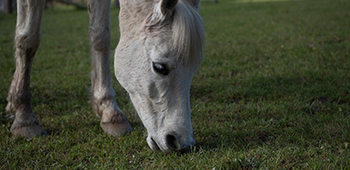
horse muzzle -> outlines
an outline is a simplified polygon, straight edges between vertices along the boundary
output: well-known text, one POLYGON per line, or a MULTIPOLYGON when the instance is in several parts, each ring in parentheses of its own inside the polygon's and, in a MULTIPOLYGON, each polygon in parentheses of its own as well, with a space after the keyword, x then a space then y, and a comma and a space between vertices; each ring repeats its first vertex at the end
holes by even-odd
POLYGON ((195 141, 192 136, 185 138, 182 137, 173 132, 172 132, 165 135, 164 134, 165 137, 159 139, 163 139, 159 141, 157 137, 148 136, 147 141, 148 144, 153 151, 157 151, 160 150, 164 153, 166 154, 170 154, 172 152, 176 152, 182 154, 191 152, 192 147, 195 145, 195 141))

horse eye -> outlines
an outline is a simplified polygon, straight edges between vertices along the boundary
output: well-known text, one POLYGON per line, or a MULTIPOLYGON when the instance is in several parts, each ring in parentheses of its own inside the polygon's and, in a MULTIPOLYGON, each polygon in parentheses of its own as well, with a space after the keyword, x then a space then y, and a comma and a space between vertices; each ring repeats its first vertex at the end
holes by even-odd
POLYGON ((158 73, 159 73, 163 75, 168 75, 169 73, 169 71, 166 65, 167 64, 162 63, 158 63, 154 62, 152 63, 154 70, 158 73))

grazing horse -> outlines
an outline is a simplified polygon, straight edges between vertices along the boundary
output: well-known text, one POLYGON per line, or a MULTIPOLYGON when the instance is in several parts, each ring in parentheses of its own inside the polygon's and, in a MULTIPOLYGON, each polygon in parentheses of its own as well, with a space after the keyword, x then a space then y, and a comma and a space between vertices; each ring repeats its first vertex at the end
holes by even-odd
MULTIPOLYGON (((147 142, 151 149, 155 151, 160 150, 165 153, 175 151, 184 152, 194 145, 193 133, 190 114, 189 92, 193 75, 201 60, 204 41, 204 35, 200 16, 197 11, 201 0, 120 0, 120 11, 119 18, 121 37, 115 52, 115 74, 119 82, 127 91, 136 110, 148 133, 147 142)), ((31 107, 30 78, 33 58, 39 46, 41 21, 45 0, 18 0, 18 11, 15 38, 15 48, 16 68, 7 98, 8 104, 5 109, 15 117, 11 130, 13 134, 28 138, 47 134, 41 126, 31 107)), ((106 134, 119 137, 133 130, 125 115, 119 108, 115 101, 116 94, 112 87, 109 63, 110 33, 110 0, 91 0, 87 3, 90 22, 89 28, 92 64, 91 78, 92 84, 92 103, 94 112, 101 118, 100 125, 106 134)))

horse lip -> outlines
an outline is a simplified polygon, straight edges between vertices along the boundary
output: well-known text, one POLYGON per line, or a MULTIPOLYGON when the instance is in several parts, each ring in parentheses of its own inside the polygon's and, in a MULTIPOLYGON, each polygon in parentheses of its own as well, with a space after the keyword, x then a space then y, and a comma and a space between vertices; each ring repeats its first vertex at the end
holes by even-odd
POLYGON ((154 151, 155 151, 155 152, 160 150, 161 151, 165 154, 170 154, 172 150, 167 146, 164 148, 163 147, 161 148, 153 137, 150 137, 150 142, 152 142, 151 145, 154 146, 150 148, 154 151))
POLYGON ((183 147, 180 151, 181 154, 184 154, 192 152, 193 146, 188 145, 188 146, 183 147))
POLYGON ((151 136, 151 140, 156 147, 157 150, 161 150, 158 145, 152 137, 151 136))

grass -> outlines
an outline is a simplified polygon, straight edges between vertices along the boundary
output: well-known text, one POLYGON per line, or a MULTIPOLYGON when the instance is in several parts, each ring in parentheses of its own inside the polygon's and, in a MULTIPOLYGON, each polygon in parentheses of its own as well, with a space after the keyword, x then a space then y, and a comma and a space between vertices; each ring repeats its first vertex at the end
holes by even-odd
MULTIPOLYGON (((348 9, 350 2, 345 0, 310 0, 288 1, 248 0, 222 0, 217 4, 212 4, 208 1, 202 1, 200 12, 204 20, 206 37, 205 56, 200 68, 194 77, 191 89, 191 99, 192 121, 196 143, 194 152, 180 156, 173 154, 164 156, 161 152, 153 153, 146 144, 146 132, 135 113, 126 93, 114 78, 113 82, 117 95, 117 103, 128 116, 130 123, 135 129, 132 134, 116 139, 105 134, 99 126, 99 120, 93 113, 88 103, 87 89, 90 85, 89 75, 90 65, 88 34, 88 16, 86 11, 66 10, 48 10, 44 12, 42 27, 42 39, 40 48, 34 60, 31 85, 33 110, 50 136, 35 138, 29 141, 13 136, 9 131, 12 121, 4 112, 8 88, 14 71, 13 46, 13 37, 16 15, 0 15, 0 72, 1 77, 0 82, 0 169, 133 169, 319 169, 350 169, 350 79, 350 13, 348 9)), ((117 19, 118 8, 112 8, 111 27, 112 33, 111 54, 117 44, 119 35, 117 19)))

